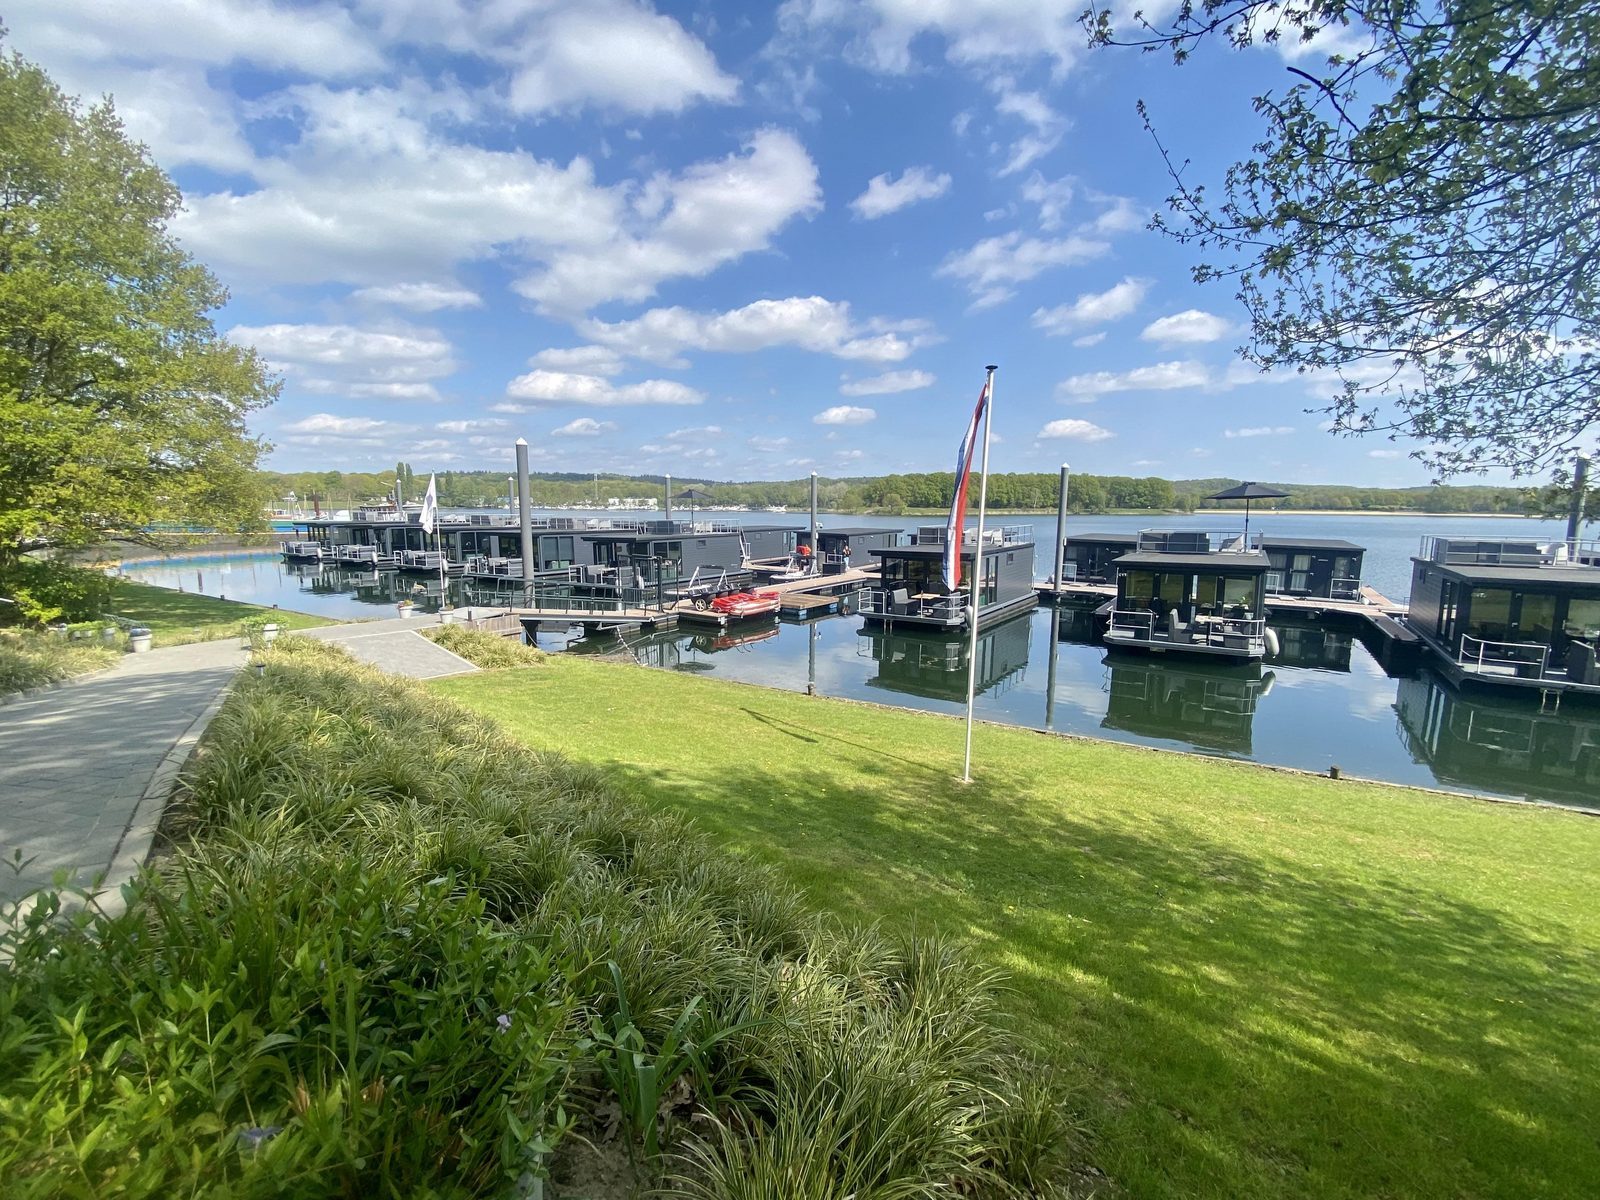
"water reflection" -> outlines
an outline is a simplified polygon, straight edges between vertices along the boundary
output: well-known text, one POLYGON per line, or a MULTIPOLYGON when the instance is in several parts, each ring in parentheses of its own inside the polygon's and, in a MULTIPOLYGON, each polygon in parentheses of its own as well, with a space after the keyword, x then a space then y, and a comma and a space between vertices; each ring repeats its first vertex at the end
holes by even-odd
MULTIPOLYGON (((964 703, 968 679, 969 643, 965 636, 953 637, 863 626, 859 631, 861 642, 857 653, 875 662, 877 671, 866 679, 867 686, 909 695, 964 703)), ((1026 615, 979 630, 974 686, 976 694, 1003 693, 1023 680, 1030 652, 1032 619, 1026 615)))
POLYGON ((1253 753, 1252 729, 1259 702, 1273 690, 1276 672, 1257 663, 1225 665, 1200 662, 1192 664, 1162 661, 1111 652, 1106 659, 1108 671, 1106 711, 1101 728, 1131 732, 1154 738, 1183 741, 1197 748, 1245 758, 1253 753))
POLYGON ((1459 693, 1428 671, 1415 678, 1400 680, 1396 704, 1405 744, 1417 761, 1427 764, 1438 781, 1451 786, 1550 800, 1592 808, 1600 806, 1600 711, 1566 702, 1557 713, 1540 712, 1532 699, 1519 704, 1510 699, 1484 699, 1459 693))

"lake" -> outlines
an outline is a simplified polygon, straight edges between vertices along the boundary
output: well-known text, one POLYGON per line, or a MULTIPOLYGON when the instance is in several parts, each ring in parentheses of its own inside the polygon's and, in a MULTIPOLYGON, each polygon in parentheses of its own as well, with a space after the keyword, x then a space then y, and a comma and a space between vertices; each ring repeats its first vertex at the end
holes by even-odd
MULTIPOLYGON (((977 714, 987 720, 1325 772, 1333 765, 1350 775, 1600 809, 1600 706, 1567 697, 1558 715, 1540 714, 1537 700, 1481 693, 1459 694, 1425 668, 1402 679, 1389 677, 1353 630, 1275 620, 1283 652, 1268 664, 1237 665, 1152 659, 1092 645, 1086 612, 1044 609, 984 631, 980 637, 977 714)), ((680 629, 629 639, 627 652, 647 666, 946 713, 962 713, 967 661, 965 640, 866 630, 860 617, 848 613, 805 625, 788 623, 717 632, 680 629)), ((141 581, 343 619, 392 615, 395 603, 420 585, 419 605, 438 607, 438 586, 391 573, 374 576, 285 564, 272 554, 126 563, 125 575, 141 581)), ((1476 518, 1301 516, 1257 514, 1251 528, 1282 536, 1343 537, 1367 547, 1365 581, 1397 601, 1407 595, 1411 556, 1423 534, 1550 539, 1564 534, 1560 523, 1476 518)), ((1082 517, 1069 521, 1070 532, 1131 532, 1143 527, 1226 528, 1230 520, 1214 516, 1156 521, 1148 517, 1082 517)), ((616 654, 616 642, 542 635, 539 643, 551 649, 616 654)), ((880 518, 830 514, 820 523, 915 528, 938 518, 880 518)), ((717 513, 717 520, 803 525, 805 514, 717 513)), ((1053 535, 1054 515, 1026 518, 1047 541, 1053 535)), ((450 581, 455 603, 470 603, 459 581, 450 581)))

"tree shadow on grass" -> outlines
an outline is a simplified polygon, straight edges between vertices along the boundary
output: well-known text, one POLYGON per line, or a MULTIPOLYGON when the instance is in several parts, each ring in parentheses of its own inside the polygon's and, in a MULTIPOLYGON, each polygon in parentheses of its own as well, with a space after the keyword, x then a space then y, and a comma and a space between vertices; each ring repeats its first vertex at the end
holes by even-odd
POLYGON ((1132 810, 1118 818, 1074 816, 1070 784, 1042 802, 1029 773, 988 764, 977 783, 963 786, 929 763, 913 773, 817 723, 793 724, 830 756, 830 772, 807 771, 804 762, 734 763, 663 772, 617 764, 631 789, 689 813, 725 839, 779 864, 821 902, 847 915, 934 926, 970 938, 1011 974, 1020 1026, 1050 1055, 1082 1072, 1095 1100, 1102 1163, 1131 1194, 1243 1196, 1565 1196, 1595 1193, 1600 1157, 1592 1127, 1600 1065, 1593 1023, 1600 1006, 1600 954, 1581 938, 1451 894, 1459 875, 1430 886, 1427 863, 1375 864, 1362 875, 1208 840, 1173 817, 1132 810), (884 776, 903 781, 887 797, 884 776))

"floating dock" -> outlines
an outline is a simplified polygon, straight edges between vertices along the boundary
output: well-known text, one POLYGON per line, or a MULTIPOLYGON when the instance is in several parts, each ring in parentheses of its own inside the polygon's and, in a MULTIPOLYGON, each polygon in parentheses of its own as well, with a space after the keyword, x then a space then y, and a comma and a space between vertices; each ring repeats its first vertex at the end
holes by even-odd
POLYGON ((790 592, 781 597, 778 611, 781 616, 797 619, 808 619, 836 613, 840 611, 843 603, 842 595, 824 595, 808 592, 790 592))

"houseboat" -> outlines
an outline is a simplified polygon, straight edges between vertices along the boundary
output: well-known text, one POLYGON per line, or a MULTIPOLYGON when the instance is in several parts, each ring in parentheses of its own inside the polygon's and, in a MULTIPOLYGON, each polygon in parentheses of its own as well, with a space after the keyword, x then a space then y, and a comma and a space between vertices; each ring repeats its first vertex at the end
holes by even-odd
POLYGON ((868 623, 953 632, 965 629, 974 564, 981 561, 977 614, 978 627, 1031 610, 1038 603, 1033 581, 1034 540, 1031 526, 1000 526, 984 530, 983 545, 979 548, 975 530, 967 530, 961 550, 963 587, 953 593, 944 585, 942 574, 946 529, 939 526, 920 528, 909 545, 879 547, 869 551, 880 564, 880 585, 863 593, 860 611, 868 623))
MULTIPOLYGON (((1266 595, 1351 601, 1362 601, 1362 571, 1365 548, 1346 540, 1265 536, 1258 540, 1270 563, 1265 579, 1266 595)), ((1090 532, 1071 535, 1065 541, 1060 578, 1065 582, 1108 584, 1115 578, 1113 565, 1118 558, 1138 548, 1140 534, 1090 532)))
MULTIPOLYGON (((959 703, 966 699, 968 642, 920 630, 905 630, 878 625, 861 627, 858 656, 871 658, 878 666, 877 674, 867 680, 869 686, 904 694, 959 703)), ((979 633, 977 666, 974 677, 975 693, 1003 692, 1023 679, 1029 659, 1031 621, 1024 616, 982 628, 979 633)))
POLYGON ((1425 644, 1451 683, 1529 689, 1557 698, 1566 691, 1600 695, 1600 669, 1596 660, 1600 639, 1600 541, 1550 541, 1425 537, 1414 558, 1408 626, 1425 644))
POLYGON ((1112 564, 1116 597, 1110 603, 1104 642, 1117 649, 1249 660, 1264 658, 1275 638, 1267 628, 1265 618, 1266 576, 1272 566, 1257 534, 1146 530, 1139 533, 1133 550, 1116 558, 1112 564))
POLYGON ((774 525, 740 525, 721 521, 701 522, 659 520, 643 522, 630 529, 602 530, 581 535, 589 547, 588 561, 633 576, 637 586, 672 585, 711 568, 736 570, 752 559, 787 557, 795 551, 799 529, 774 525))

